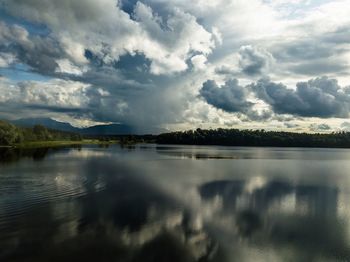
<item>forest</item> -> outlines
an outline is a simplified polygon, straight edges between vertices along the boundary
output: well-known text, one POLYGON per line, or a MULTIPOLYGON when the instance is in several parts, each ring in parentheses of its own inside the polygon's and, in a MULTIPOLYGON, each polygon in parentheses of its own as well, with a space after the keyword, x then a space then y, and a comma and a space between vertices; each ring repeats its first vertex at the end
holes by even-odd
POLYGON ((276 131, 254 130, 224 129, 223 128, 206 130, 197 128, 199 129, 180 132, 175 132, 160 134, 155 141, 160 144, 174 144, 197 145, 213 145, 236 146, 257 146, 288 147, 323 147, 346 148, 350 148, 350 132, 336 132, 324 134, 316 133, 300 133, 276 131))
POLYGON ((16 144, 19 144, 27 142, 44 141, 79 141, 83 139, 80 134, 66 132, 48 129, 41 125, 36 125, 31 128, 25 127, 19 127, 4 121, 0 121, 0 145, 4 146, 8 146, 16 144))

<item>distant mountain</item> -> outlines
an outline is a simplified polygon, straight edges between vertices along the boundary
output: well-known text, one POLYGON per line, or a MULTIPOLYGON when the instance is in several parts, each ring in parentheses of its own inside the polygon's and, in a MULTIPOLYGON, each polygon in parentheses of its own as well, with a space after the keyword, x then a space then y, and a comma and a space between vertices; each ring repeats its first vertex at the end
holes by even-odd
POLYGON ((35 125, 42 125, 50 129, 52 129, 70 132, 77 132, 79 133, 81 129, 79 128, 74 127, 70 124, 69 123, 59 122, 54 120, 50 118, 27 118, 23 119, 19 119, 11 121, 10 122, 18 126, 23 127, 32 127, 35 125))
POLYGON ((74 127, 68 123, 59 122, 54 120, 50 118, 27 118, 25 119, 21 119, 15 120, 10 122, 18 126, 25 127, 32 127, 35 125, 42 125, 48 128, 62 131, 79 133, 83 135, 116 135, 139 134, 158 134, 163 132, 167 130, 156 128, 144 128, 121 124, 98 125, 85 128, 80 128, 74 127))
POLYGON ((130 126, 121 124, 110 124, 108 125, 98 125, 86 128, 80 129, 80 133, 84 135, 119 135, 134 134, 138 133, 130 126))

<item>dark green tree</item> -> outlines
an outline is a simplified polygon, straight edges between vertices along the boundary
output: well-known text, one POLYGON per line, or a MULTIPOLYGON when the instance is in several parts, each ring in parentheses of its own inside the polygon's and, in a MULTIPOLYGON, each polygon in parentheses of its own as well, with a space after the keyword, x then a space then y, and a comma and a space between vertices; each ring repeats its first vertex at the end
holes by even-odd
POLYGON ((11 124, 7 123, 3 121, 0 121, 0 145, 10 145, 16 143, 20 143, 23 139, 23 137, 21 133, 17 127, 11 124))
POLYGON ((45 127, 41 125, 35 125, 33 128, 33 132, 37 139, 43 141, 50 140, 52 137, 46 127, 45 127))

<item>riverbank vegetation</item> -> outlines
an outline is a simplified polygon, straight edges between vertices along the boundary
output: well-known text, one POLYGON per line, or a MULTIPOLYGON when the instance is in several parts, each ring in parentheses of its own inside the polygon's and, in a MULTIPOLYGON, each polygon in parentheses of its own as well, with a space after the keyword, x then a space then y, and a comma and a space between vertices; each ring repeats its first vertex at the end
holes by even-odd
POLYGON ((350 132, 336 132, 324 134, 316 133, 317 134, 305 133, 282 132, 276 131, 253 130, 223 129, 222 128, 207 130, 201 129, 179 132, 166 133, 158 136, 156 142, 160 144, 175 144, 198 145, 214 145, 237 146, 258 146, 293 147, 323 147, 346 148, 350 148, 350 132))
POLYGON ((14 125, 4 121, 0 121, 0 145, 5 146, 11 146, 24 144, 28 144, 36 142, 60 141, 64 141, 77 142, 82 141, 82 137, 80 134, 65 132, 54 130, 47 129, 46 127, 40 125, 36 125, 31 128, 25 127, 18 127, 14 125))
POLYGON ((56 147, 92 144, 101 145, 108 145, 118 143, 122 145, 130 145, 145 142, 155 142, 153 136, 117 135, 113 136, 91 135, 86 135, 84 136, 78 133, 68 132, 49 129, 41 125, 36 125, 32 127, 20 127, 4 121, 0 121, 0 147, 32 148, 56 147))

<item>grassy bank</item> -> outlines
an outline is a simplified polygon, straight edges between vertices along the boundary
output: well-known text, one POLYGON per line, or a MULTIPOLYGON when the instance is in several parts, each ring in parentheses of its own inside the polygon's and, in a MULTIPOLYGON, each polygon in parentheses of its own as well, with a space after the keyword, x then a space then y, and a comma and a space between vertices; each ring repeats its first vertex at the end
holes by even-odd
POLYGON ((40 141, 26 142, 14 144, 13 145, 12 147, 19 148, 36 148, 55 147, 69 146, 90 145, 106 145, 115 144, 119 142, 116 140, 107 141, 103 141, 88 139, 83 139, 85 140, 77 141, 68 141, 70 140, 64 141, 40 141))

